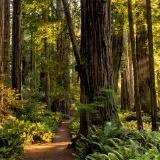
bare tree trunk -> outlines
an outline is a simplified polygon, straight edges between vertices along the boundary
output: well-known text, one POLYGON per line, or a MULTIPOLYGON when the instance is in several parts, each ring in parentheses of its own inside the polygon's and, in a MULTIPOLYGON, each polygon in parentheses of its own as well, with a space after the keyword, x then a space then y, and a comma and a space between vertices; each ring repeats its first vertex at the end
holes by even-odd
POLYGON ((36 70, 36 59, 35 54, 33 48, 33 44, 34 46, 33 41, 33 34, 31 30, 31 34, 30 37, 31 35, 30 42, 30 47, 31 45, 30 50, 30 66, 31 78, 30 76, 31 79, 30 84, 30 88, 35 90, 36 88, 36 76, 35 78, 36 70))
POLYGON ((113 45, 112 47, 113 57, 113 65, 114 77, 113 75, 114 89, 116 93, 118 88, 118 87, 119 71, 121 62, 121 58, 123 53, 123 47, 124 49, 123 42, 123 25, 124 27, 123 19, 121 19, 116 23, 119 23, 119 27, 117 32, 117 29, 115 32, 114 30, 113 39, 113 43, 112 41, 113 45))
POLYGON ((59 36, 58 35, 57 44, 57 51, 58 55, 57 56, 60 64, 62 68, 60 69, 62 69, 61 73, 58 78, 59 83, 58 83, 64 90, 62 94, 59 98, 60 98, 60 104, 62 109, 65 114, 69 114, 70 106, 71 106, 70 101, 70 72, 69 68, 70 60, 70 38, 68 32, 68 28, 66 23, 65 16, 63 11, 63 7, 62 2, 61 0, 57 0, 57 19, 60 23, 61 21, 61 32, 59 36))
POLYGON ((3 47, 4 44, 3 45, 4 38, 4 0, 1 0, 0 3, 0 81, 3 81, 3 72, 4 74, 3 67, 3 54, 4 50, 3 52, 4 48, 4 45, 3 47))
POLYGON ((142 119, 141 110, 140 98, 139 91, 139 85, 138 70, 137 60, 136 56, 135 43, 134 33, 133 20, 132 8, 132 4, 131 0, 128 0, 128 16, 129 20, 130 36, 131 45, 132 55, 133 66, 134 72, 134 83, 135 99, 135 105, 137 120, 137 125, 138 129, 143 129, 142 119))
POLYGON ((129 69, 127 65, 122 72, 121 75, 121 110, 124 111, 129 111, 130 109, 130 93, 129 80, 129 76, 128 71, 129 69))
MULTIPOLYGON (((45 61, 45 68, 46 66, 45 71, 45 96, 47 104, 48 109, 51 110, 51 88, 50 79, 50 75, 48 65, 50 57, 49 49, 49 45, 47 37, 47 35, 46 36, 44 39, 44 45, 45 61)), ((45 8, 44 11, 44 22, 48 22, 48 16, 47 9, 49 8, 45 8)), ((47 31, 45 31, 46 33, 47 34, 47 31)), ((48 0, 45 1, 48 2, 48 0)))
POLYGON ((3 64, 4 80, 6 83, 9 82, 10 78, 9 73, 9 57, 10 41, 10 0, 5 0, 4 3, 4 41, 3 48, 4 46, 3 57, 3 63, 5 64, 3 64))
MULTIPOLYGON (((139 78, 139 87, 141 107, 144 112, 149 113, 151 112, 150 101, 150 86, 149 88, 150 81, 149 68, 149 64, 147 52, 147 32, 145 22, 145 5, 141 2, 143 1, 136 0, 136 49, 138 66, 139 72, 138 70, 139 78)), ((145 1, 147 0, 142 0, 145 1)))
POLYGON ((22 76, 21 69, 21 2, 23 1, 19 0, 14 0, 13 3, 13 21, 12 36, 12 49, 13 55, 12 72, 12 87, 16 89, 20 94, 21 92, 21 74, 22 76))
POLYGON ((147 18, 148 34, 148 39, 149 55, 149 62, 150 74, 150 78, 151 84, 150 82, 151 94, 151 111, 152 117, 151 115, 152 121, 152 129, 153 131, 158 130, 158 126, 156 121, 157 119, 157 107, 156 92, 155 85, 154 64, 154 58, 153 41, 152 24, 151 8, 151 4, 150 0, 146 0, 146 4, 147 18))

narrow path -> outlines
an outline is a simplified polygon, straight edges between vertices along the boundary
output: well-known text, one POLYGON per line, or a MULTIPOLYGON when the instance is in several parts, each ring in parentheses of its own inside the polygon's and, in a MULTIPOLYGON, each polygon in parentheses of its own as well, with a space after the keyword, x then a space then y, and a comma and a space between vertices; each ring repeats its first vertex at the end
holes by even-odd
POLYGON ((71 150, 67 149, 68 144, 70 144, 69 127, 69 120, 64 120, 66 121, 63 121, 61 126, 57 132, 53 143, 40 145, 35 145, 25 146, 26 155, 24 160, 74 160, 74 158, 71 152, 71 150))

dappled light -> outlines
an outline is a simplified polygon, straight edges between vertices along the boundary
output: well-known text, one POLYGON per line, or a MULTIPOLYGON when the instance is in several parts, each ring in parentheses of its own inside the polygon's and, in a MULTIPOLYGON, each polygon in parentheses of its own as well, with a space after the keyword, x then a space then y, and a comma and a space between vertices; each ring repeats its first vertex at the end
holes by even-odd
POLYGON ((160 160, 160 45, 160 0, 0 0, 0 160, 160 160))

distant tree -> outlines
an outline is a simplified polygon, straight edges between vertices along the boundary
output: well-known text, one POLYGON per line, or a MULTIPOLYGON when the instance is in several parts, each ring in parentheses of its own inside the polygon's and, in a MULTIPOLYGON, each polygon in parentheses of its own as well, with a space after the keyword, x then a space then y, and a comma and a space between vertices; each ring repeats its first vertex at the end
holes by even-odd
POLYGON ((4 38, 3 40, 4 36, 3 38, 4 32, 4 1, 2 0, 0 2, 0 79, 2 82, 3 78, 3 48, 4 50, 3 44, 3 42, 4 38))
POLYGON ((58 34, 57 39, 57 60, 60 67, 60 72, 57 78, 57 83, 62 89, 62 90, 58 98, 58 102, 56 107, 60 109, 60 111, 61 111, 67 114, 69 113, 70 103, 70 72, 69 68, 70 62, 70 38, 68 32, 68 26, 67 26, 64 13, 63 8, 62 0, 57 0, 57 20, 61 25, 61 32, 58 34))
POLYGON ((131 46, 132 56, 133 65, 134 75, 134 88, 135 98, 134 96, 135 100, 135 105, 137 120, 137 125, 138 129, 143 129, 142 119, 141 110, 140 98, 139 89, 139 83, 138 72, 138 68, 136 54, 135 42, 134 33, 134 25, 133 20, 132 5, 132 1, 130 0, 128 0, 128 17, 129 21, 130 37, 131 46))
POLYGON ((157 119, 157 103, 156 96, 155 81, 155 77, 154 73, 155 75, 154 68, 154 56, 153 41, 152 24, 151 6, 151 2, 150 0, 146 0, 146 7, 147 17, 146 15, 147 19, 148 33, 148 40, 149 56, 149 62, 150 74, 150 78, 151 84, 150 82, 151 94, 151 111, 152 117, 151 115, 152 121, 152 129, 153 131, 158 130, 158 125, 156 121, 157 119))
MULTIPOLYGON (((45 62, 44 75, 45 83, 44 81, 45 91, 45 96, 47 105, 49 110, 51 110, 51 84, 50 75, 48 67, 49 59, 50 59, 49 44, 47 36, 47 28, 45 28, 44 46, 44 52, 45 62)), ((48 17, 49 17, 48 6, 45 6, 43 14, 43 17, 44 23, 48 24, 47 23, 49 22, 48 17)), ((45 0, 46 4, 50 3, 48 1, 48 0, 45 0)))
POLYGON ((138 67, 139 81, 139 87, 140 99, 141 107, 143 111, 149 113, 151 112, 150 101, 150 89, 149 84, 150 84, 149 65, 149 60, 147 52, 147 36, 146 21, 145 16, 146 18, 145 9, 146 0, 141 1, 137 0, 136 1, 136 50, 138 67))

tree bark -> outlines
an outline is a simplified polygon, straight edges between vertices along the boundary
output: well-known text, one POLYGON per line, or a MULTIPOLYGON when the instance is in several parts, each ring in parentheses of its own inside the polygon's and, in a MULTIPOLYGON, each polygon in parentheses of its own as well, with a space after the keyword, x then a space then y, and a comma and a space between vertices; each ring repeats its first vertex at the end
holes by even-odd
POLYGON ((157 107, 156 92, 155 85, 154 64, 154 58, 153 41, 152 24, 151 6, 151 2, 150 0, 146 0, 146 4, 147 18, 148 34, 148 40, 149 56, 149 62, 150 74, 150 78, 151 84, 150 82, 151 94, 151 111, 152 117, 151 115, 152 121, 152 129, 153 131, 158 130, 158 126, 156 121, 157 119, 157 107))
POLYGON ((113 44, 112 50, 113 56, 113 65, 114 77, 113 75, 114 89, 116 93, 118 88, 118 87, 119 71, 121 62, 121 58, 123 53, 123 27, 124 26, 123 19, 121 19, 117 22, 115 22, 119 24, 119 26, 118 31, 114 31, 113 36, 113 40, 112 44, 113 44))
POLYGON ((70 62, 70 40, 68 32, 68 28, 66 23, 65 16, 63 11, 63 7, 62 2, 61 0, 57 0, 57 19, 60 23, 61 21, 61 32, 58 36, 57 43, 57 54, 58 52, 57 58, 59 63, 61 67, 61 73, 58 78, 58 83, 63 89, 63 90, 60 96, 59 95, 59 100, 57 101, 61 102, 58 104, 62 105, 58 107, 62 109, 60 110, 66 114, 69 114, 70 106, 71 106, 70 101, 70 72, 69 68, 70 62))
POLYGON ((137 120, 137 125, 138 129, 143 129, 142 119, 141 110, 140 98, 139 91, 139 86, 138 69, 136 54, 135 43, 134 33, 133 20, 132 5, 132 1, 130 0, 128 0, 128 17, 129 21, 130 37, 131 44, 132 56, 133 65, 134 75, 134 85, 135 101, 135 105, 137 120))
POLYGON ((3 71, 4 73, 3 68, 3 53, 4 45, 3 47, 4 43, 3 45, 4 37, 4 0, 1 0, 0 3, 0 81, 3 81, 3 71))
POLYGON ((128 70, 129 70, 128 66, 126 67, 125 67, 121 74, 121 110, 127 112, 125 111, 129 111, 130 109, 130 104, 131 106, 130 101, 130 92, 129 88, 130 90, 129 83, 129 79, 128 75, 129 77, 128 70))
POLYGON ((136 49, 138 66, 139 82, 139 87, 141 107, 144 112, 149 113, 151 112, 150 101, 150 86, 149 88, 150 81, 149 68, 149 64, 147 52, 147 32, 145 22, 145 6, 142 1, 137 0, 136 3, 136 49))
MULTIPOLYGON (((45 96, 48 109, 51 110, 51 88, 50 79, 50 75, 48 66, 50 54, 49 51, 49 45, 47 37, 47 31, 46 29, 45 34, 46 34, 44 40, 44 45, 45 61, 45 72, 44 70, 45 74, 44 73, 45 77, 45 96)), ((48 8, 47 6, 44 10, 44 22, 47 23, 48 23, 48 14, 47 10, 48 8)), ((46 0, 46 3, 48 3, 48 0, 46 0)))
MULTIPOLYGON (((111 1, 104 1, 98 0, 95 2, 90 1, 92 0, 81 1, 81 44, 80 57, 79 55, 79 51, 77 50, 78 46, 74 43, 73 39, 76 40, 74 34, 73 27, 69 10, 68 4, 66 0, 63 0, 63 3, 70 35, 73 46, 75 45, 74 53, 76 58, 77 66, 78 66, 77 70, 79 73, 81 81, 80 85, 81 89, 80 102, 83 104, 94 103, 94 98, 97 94, 102 88, 109 89, 113 90, 113 63, 112 54, 111 31, 111 1)), ((114 123, 119 123, 119 120, 116 109, 115 104, 113 104, 106 102, 103 108, 102 116, 103 121, 111 121, 114 123)), ((87 136, 88 130, 88 119, 86 111, 82 111, 80 115, 80 133, 87 136)))
MULTIPOLYGON (((83 66, 82 66, 80 71, 81 83, 81 103, 87 104, 90 103, 94 103, 94 99, 99 93, 102 88, 108 90, 114 90, 113 81, 113 67, 111 35, 112 31, 111 30, 111 1, 105 1, 97 0, 95 4, 90 0, 81 1, 81 24, 82 22, 81 29, 81 58, 83 66)), ((104 102, 103 108, 101 114, 103 122, 110 121, 118 124, 119 122, 115 104, 112 104, 108 102, 104 102)))
POLYGON ((10 0, 5 0, 4 3, 4 40, 3 45, 4 49, 3 54, 3 63, 5 64, 3 64, 4 80, 7 84, 8 83, 10 79, 9 72, 9 58, 10 42, 10 0))
POLYGON ((12 87, 16 89, 20 94, 21 92, 21 75, 22 77, 21 68, 21 5, 22 1, 20 0, 14 0, 13 3, 13 20, 12 37, 12 49, 13 55, 12 60, 13 58, 12 67, 12 87))
POLYGON ((78 44, 76 40, 76 36, 75 35, 72 21, 69 7, 69 2, 68 4, 67 0, 62 0, 65 14, 66 20, 68 27, 71 40, 73 48, 76 61, 78 68, 81 64, 81 61, 79 49, 78 44))

